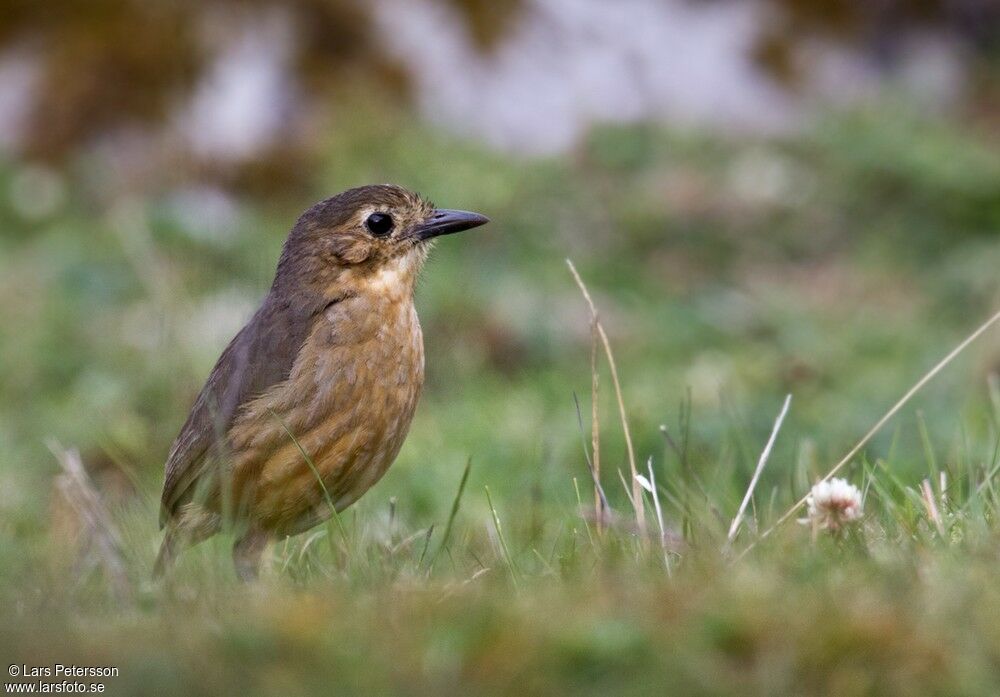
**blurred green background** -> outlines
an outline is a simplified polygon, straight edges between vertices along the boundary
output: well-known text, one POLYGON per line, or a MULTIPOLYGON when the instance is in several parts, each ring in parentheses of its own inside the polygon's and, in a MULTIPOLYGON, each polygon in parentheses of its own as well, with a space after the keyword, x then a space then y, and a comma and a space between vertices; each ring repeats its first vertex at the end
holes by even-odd
MULTIPOLYGON (((672 457, 659 426, 678 439, 689 427, 690 458, 721 519, 731 518, 785 393, 793 406, 759 491, 791 486, 800 496, 936 361, 1000 306, 1000 82, 997 5, 987 2, 888 2, 875 5, 777 0, 754 7, 730 2, 630 2, 610 9, 598 3, 445 1, 408 4, 312 0, 282 4, 209 2, 11 2, 0 20, 0 474, 0 601, 21 626, 60 583, 66 514, 51 486, 58 467, 45 439, 77 448, 112 511, 123 511, 135 581, 141 583, 156 548, 155 507, 167 451, 214 360, 266 292, 284 236, 304 207, 350 186, 385 181, 415 189, 442 206, 482 211, 493 224, 437 245, 416 296, 427 348, 427 386, 406 445, 390 473, 356 507, 356 520, 382 521, 393 498, 394 522, 410 532, 445 523, 466 459, 473 467, 458 523, 467 538, 487 533, 486 485, 525 555, 577 513, 573 479, 588 480, 574 398, 580 401, 589 440, 590 335, 588 311, 563 261, 571 257, 591 289, 614 348, 637 455, 662 472, 672 457)), ((872 460, 893 453, 894 475, 915 486, 930 456, 942 463, 988 459, 994 436, 1000 343, 994 331, 946 371, 871 445, 872 460)), ((609 377, 602 367, 603 482, 617 511, 629 507, 614 470, 628 470, 609 377)), ((579 636, 581 656, 643 656, 633 616, 579 636)), ((255 651, 237 647, 218 664, 249 662, 255 651)), ((293 674, 266 684, 275 694, 297 680, 293 674)), ((681 512, 667 508, 668 528, 680 528, 681 512)), ((495 598, 478 609, 495 623, 495 598)), ((454 561, 459 578, 476 569, 454 561)))

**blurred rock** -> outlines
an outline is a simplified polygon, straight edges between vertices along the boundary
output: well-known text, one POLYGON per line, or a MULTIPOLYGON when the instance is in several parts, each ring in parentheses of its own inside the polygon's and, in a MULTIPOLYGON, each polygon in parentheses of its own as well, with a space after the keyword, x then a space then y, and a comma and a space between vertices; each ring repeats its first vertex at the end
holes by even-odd
POLYGON ((274 8, 269 11, 235 17, 212 18, 223 25, 223 30, 207 31, 207 45, 213 56, 208 68, 197 84, 190 102, 176 117, 186 142, 197 157, 236 163, 250 159, 272 146, 296 111, 295 77, 291 67, 295 37, 292 17, 289 12, 274 8))
POLYGON ((39 84, 41 64, 36 50, 31 50, 24 46, 15 45, 0 51, 0 150, 12 151, 27 137, 30 108, 39 84))
POLYGON ((534 0, 528 3, 511 35, 489 55, 478 52, 456 14, 430 1, 381 0, 376 6, 378 23, 397 39, 388 46, 407 67, 417 85, 418 102, 427 117, 504 149, 536 153, 556 152, 573 145, 590 123, 663 119, 742 130, 768 129, 787 125, 794 114, 788 96, 756 68, 749 57, 758 19, 757 4, 664 2, 629 0, 613 3, 571 0, 534 0))
POLYGON ((1000 6, 987 0, 905 0, 877 3, 832 3, 815 0, 696 1, 692 0, 513 0, 492 3, 485 0, 296 0, 292 2, 110 3, 99 15, 70 0, 51 0, 44 14, 18 2, 0 21, 0 148, 58 159, 77 149, 116 143, 138 154, 127 171, 163 178, 194 172, 239 181, 241 170, 268 160, 285 176, 265 178, 272 188, 284 181, 338 119, 358 118, 356 94, 376 94, 399 107, 415 105, 426 118, 452 131, 516 153, 555 153, 571 148, 594 123, 656 121, 731 133, 782 133, 806 123, 817 106, 850 106, 896 90, 934 109, 948 109, 968 96, 969 76, 997 44, 1000 6), (154 145, 143 152, 120 133, 139 134, 154 145))

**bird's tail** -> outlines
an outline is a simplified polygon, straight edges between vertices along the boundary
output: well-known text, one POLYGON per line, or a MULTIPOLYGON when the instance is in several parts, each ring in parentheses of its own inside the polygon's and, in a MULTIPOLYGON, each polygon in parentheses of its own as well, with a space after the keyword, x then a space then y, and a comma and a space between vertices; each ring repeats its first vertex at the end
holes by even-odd
POLYGON ((153 568, 152 577, 155 581, 161 579, 164 575, 173 565, 179 550, 179 542, 177 529, 173 527, 168 527, 160 547, 153 568))
POLYGON ((200 543, 218 532, 221 525, 221 517, 217 514, 207 511, 194 509, 186 511, 181 515, 172 519, 166 526, 166 531, 155 562, 152 575, 154 580, 159 579, 170 570, 179 554, 188 547, 200 543))

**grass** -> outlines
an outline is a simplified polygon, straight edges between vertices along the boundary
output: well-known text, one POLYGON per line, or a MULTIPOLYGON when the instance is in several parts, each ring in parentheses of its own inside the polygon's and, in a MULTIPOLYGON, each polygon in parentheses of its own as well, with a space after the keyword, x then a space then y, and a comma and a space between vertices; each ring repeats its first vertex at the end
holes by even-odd
MULTIPOLYGON (((991 137, 956 125, 884 110, 823 120, 813 132, 781 140, 720 139, 641 127, 599 129, 570 157, 543 161, 511 160, 387 115, 354 123, 324 144, 331 167, 293 200, 239 201, 236 220, 194 226, 160 190, 123 204, 96 199, 71 167, 62 173, 66 199, 43 218, 27 218, 0 194, 0 576, 0 656, 15 664, 117 665, 121 675, 103 680, 110 694, 510 694, 992 694, 1000 683, 999 585, 1000 338, 990 329, 936 372, 933 367, 1000 306, 1000 152, 991 137), (236 583, 225 534, 185 553, 167 584, 150 583, 163 457, 210 365, 266 288, 287 225, 305 203, 368 179, 406 182, 442 205, 480 209, 496 222, 488 228, 438 245, 417 294, 427 345, 428 385, 406 445, 389 475, 338 521, 271 546, 259 584, 236 583), (44 445, 51 436, 79 452, 109 514, 130 596, 117 595, 56 487, 59 464, 44 445), (845 535, 816 535, 794 521, 810 486, 833 470, 864 492, 864 518, 845 535), (766 188, 745 174, 763 162, 775 176, 766 188), (590 306, 562 261, 569 256, 586 282, 590 306), (788 393, 794 397, 779 429, 774 422, 788 393)), ((0 192, 7 191, 23 164, 0 167, 0 192)))

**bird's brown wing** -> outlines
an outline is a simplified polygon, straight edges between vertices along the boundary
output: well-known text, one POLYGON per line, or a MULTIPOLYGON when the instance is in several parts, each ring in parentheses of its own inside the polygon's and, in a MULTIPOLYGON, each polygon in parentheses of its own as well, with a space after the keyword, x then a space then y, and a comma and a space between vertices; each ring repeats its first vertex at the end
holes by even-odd
POLYGON ((224 351, 211 372, 179 434, 172 445, 165 467, 165 481, 161 502, 160 525, 161 529, 191 495, 200 480, 218 466, 218 458, 212 457, 216 444, 223 441, 241 405, 288 377, 300 348, 307 338, 315 314, 279 301, 270 294, 249 323, 237 334, 224 351))

